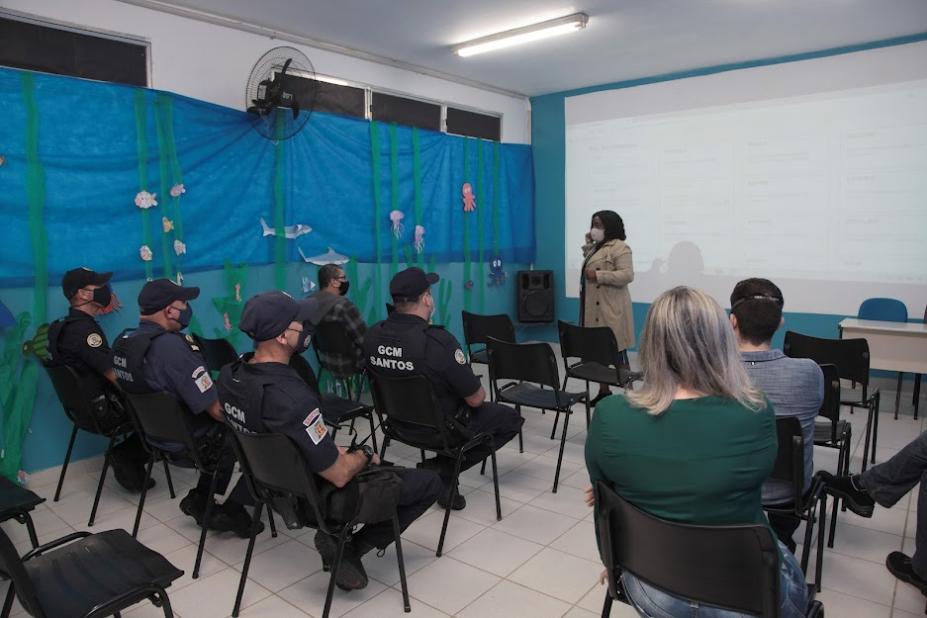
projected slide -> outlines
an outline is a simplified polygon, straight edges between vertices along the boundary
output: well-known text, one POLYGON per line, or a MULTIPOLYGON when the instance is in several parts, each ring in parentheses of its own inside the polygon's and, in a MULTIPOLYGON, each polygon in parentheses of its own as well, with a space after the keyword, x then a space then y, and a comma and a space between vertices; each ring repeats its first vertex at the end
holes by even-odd
POLYGON ((708 288, 723 304, 734 282, 748 276, 764 276, 783 283, 791 310, 854 314, 862 298, 880 295, 902 296, 916 316, 927 301, 927 79, 876 86, 622 117, 620 111, 612 117, 582 123, 568 113, 566 132, 566 282, 568 295, 577 295, 582 258, 579 248, 594 211, 612 209, 624 218, 637 276, 631 288, 634 300, 648 301, 671 285, 686 284, 708 288))

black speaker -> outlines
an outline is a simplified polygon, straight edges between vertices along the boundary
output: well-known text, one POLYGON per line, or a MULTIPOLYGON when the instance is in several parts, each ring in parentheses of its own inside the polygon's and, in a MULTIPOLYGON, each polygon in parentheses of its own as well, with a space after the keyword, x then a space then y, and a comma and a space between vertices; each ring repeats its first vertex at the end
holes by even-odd
POLYGON ((552 322, 554 318, 554 299, 553 270, 533 270, 531 271, 518 271, 517 276, 517 314, 519 322, 552 322))

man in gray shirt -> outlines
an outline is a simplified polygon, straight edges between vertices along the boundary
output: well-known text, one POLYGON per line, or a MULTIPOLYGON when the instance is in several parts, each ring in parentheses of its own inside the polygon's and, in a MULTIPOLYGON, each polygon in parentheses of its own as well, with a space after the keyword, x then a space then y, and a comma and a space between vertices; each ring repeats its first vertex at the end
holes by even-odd
MULTIPOLYGON (((804 442, 805 477, 803 491, 809 491, 813 467, 813 446, 815 420, 823 400, 823 374, 816 362, 810 359, 789 358, 780 350, 771 348, 771 341, 775 332, 784 322, 782 315, 784 300, 780 289, 768 279, 751 278, 737 283, 731 295, 731 323, 738 340, 738 344, 745 367, 756 387, 762 391, 773 405, 777 417, 795 416, 801 424, 804 442)), ((769 479, 762 486, 763 505, 780 505, 792 503, 794 498, 791 482, 769 479)), ((791 537, 801 521, 796 517, 769 514, 769 521, 780 540, 794 552, 796 544, 791 537)))

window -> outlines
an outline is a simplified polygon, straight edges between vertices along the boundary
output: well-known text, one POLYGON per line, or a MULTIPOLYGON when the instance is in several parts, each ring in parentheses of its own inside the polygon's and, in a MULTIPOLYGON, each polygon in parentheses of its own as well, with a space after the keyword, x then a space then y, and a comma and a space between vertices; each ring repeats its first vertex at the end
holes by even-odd
POLYGON ((399 124, 437 131, 441 131, 441 118, 442 112, 441 105, 424 101, 374 91, 372 95, 371 118, 378 121, 389 122, 395 122, 399 124))
POLYGON ((338 84, 289 74, 285 75, 285 90, 293 93, 301 108, 307 108, 314 97, 316 102, 313 110, 363 118, 366 118, 365 101, 366 93, 364 88, 338 84))
POLYGON ((139 86, 148 86, 148 44, 65 29, 0 16, 0 65, 17 68, 139 86))
POLYGON ((481 113, 458 109, 448 106, 446 120, 446 132, 459 135, 481 138, 500 142, 501 136, 501 117, 481 113))

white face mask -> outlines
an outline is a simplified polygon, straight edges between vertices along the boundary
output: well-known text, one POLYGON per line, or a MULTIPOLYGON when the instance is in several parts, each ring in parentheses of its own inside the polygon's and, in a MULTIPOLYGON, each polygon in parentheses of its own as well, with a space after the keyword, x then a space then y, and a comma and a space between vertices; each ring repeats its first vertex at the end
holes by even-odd
POLYGON ((604 230, 600 228, 592 228, 590 231, 590 236, 594 242, 601 242, 604 238, 604 230))

